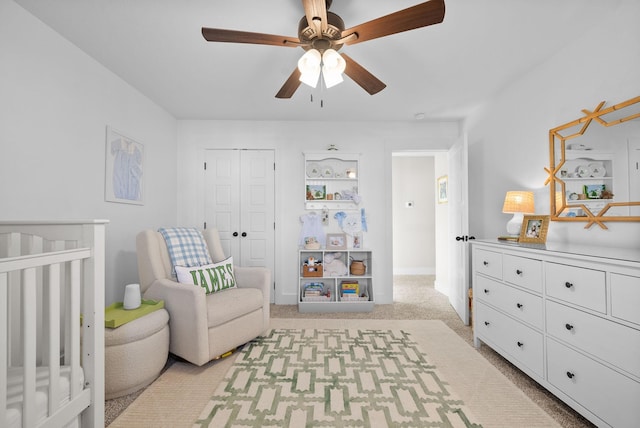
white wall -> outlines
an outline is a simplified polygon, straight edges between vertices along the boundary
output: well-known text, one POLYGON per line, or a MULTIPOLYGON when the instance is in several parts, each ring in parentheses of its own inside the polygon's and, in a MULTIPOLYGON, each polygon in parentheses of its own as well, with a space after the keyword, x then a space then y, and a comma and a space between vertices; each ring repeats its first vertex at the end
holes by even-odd
POLYGON ((324 151, 330 143, 335 143, 342 152, 361 153, 360 190, 367 216, 368 230, 363 239, 365 247, 374 250, 373 274, 376 279, 374 286, 376 300, 380 303, 391 303, 392 296, 391 177, 391 152, 399 150, 422 150, 447 149, 459 134, 458 122, 372 123, 272 122, 226 121, 178 121, 178 189, 178 224, 183 225, 201 225, 204 219, 203 188, 203 150, 213 148, 259 148, 275 150, 276 156, 276 289, 275 302, 279 304, 295 304, 298 277, 297 244, 300 227, 299 216, 304 213, 304 176, 303 151, 324 151))
POLYGON ((434 156, 409 156, 394 156, 392 162, 393 172, 392 176, 393 192, 392 198, 393 220, 393 274, 422 275, 435 275, 435 226, 435 203, 434 156))
MULTIPOLYGON (((640 14, 640 3, 635 0, 623 0, 601 23, 584 34, 576 35, 576 41, 563 49, 551 60, 532 70, 505 90, 467 121, 466 128, 469 136, 470 194, 470 232, 478 237, 493 238, 504 233, 509 215, 500 213, 506 190, 530 189, 536 192, 536 213, 549 214, 549 193, 544 184, 548 174, 543 169, 549 165, 548 133, 550 129, 580 117, 582 109, 594 109, 599 102, 604 100, 610 105, 640 95, 640 58, 638 44, 640 37, 640 26, 637 21, 640 14)), ((551 222, 548 240, 608 246, 637 247, 640 234, 640 223, 608 223, 608 231, 595 226, 586 231, 583 223, 569 223, 551 222)))
POLYGON ((32 220, 101 218, 110 220, 107 230, 106 267, 106 304, 122 299, 125 284, 138 281, 135 253, 135 234, 142 229, 174 224, 176 220, 176 122, 171 116, 12 1, 1 0, 0 7, 0 156, 2 163, 0 170, 0 217, 4 220, 32 220), (144 206, 104 202, 105 158, 105 131, 108 124, 145 145, 145 163, 146 201, 144 206))

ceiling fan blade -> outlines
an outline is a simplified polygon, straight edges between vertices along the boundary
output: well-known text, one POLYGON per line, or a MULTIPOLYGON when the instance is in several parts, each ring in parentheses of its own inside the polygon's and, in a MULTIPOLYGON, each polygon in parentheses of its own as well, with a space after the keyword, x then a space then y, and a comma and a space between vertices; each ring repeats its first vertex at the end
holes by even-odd
POLYGON ((297 67, 296 67, 292 73, 281 88, 276 95, 276 98, 286 99, 291 98, 300 85, 301 84, 300 80, 301 73, 297 67))
POLYGON ((318 30, 318 21, 319 19, 320 34, 317 35, 320 36, 327 30, 328 21, 327 20, 327 11, 326 4, 325 0, 302 0, 303 5, 305 13, 309 27, 316 29, 316 33, 318 30))
POLYGON ((419 4, 356 26, 345 30, 341 33, 343 37, 356 33, 358 37, 354 40, 347 41, 346 44, 350 45, 377 38, 440 23, 444 20, 445 10, 444 0, 431 0, 424 3, 419 4))
POLYGON ((280 46, 295 47, 299 46, 301 42, 298 38, 258 33, 230 30, 202 27, 202 36, 208 41, 213 42, 224 42, 239 43, 256 44, 280 46))
POLYGON ((366 91, 371 95, 378 93, 387 86, 363 67, 344 53, 339 54, 343 57, 346 63, 345 74, 353 80, 366 91))

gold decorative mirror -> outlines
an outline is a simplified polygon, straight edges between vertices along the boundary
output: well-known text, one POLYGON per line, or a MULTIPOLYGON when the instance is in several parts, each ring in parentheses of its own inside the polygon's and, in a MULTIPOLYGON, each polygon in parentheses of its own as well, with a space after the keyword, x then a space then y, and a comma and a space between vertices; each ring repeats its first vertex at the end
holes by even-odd
POLYGON ((640 221, 640 96, 606 108, 604 100, 592 111, 586 109, 582 110, 584 116, 549 131, 550 166, 546 170, 549 176, 546 182, 550 187, 550 217, 551 221, 586 222, 586 229, 596 224, 607 230, 606 222, 621 222, 640 221))

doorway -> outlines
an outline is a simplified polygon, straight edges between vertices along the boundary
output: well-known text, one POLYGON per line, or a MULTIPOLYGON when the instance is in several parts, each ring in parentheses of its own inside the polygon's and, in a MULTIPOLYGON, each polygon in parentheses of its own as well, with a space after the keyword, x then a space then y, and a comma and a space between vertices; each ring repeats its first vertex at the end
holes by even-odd
POLYGON ((438 292, 448 295, 447 268, 447 255, 446 246, 439 251, 439 243, 446 242, 448 230, 448 215, 445 204, 438 204, 436 196, 436 184, 438 177, 446 177, 448 168, 447 152, 420 151, 416 152, 392 152, 392 192, 394 296, 413 291, 408 290, 406 284, 415 284, 410 287, 423 286, 433 286, 438 292))

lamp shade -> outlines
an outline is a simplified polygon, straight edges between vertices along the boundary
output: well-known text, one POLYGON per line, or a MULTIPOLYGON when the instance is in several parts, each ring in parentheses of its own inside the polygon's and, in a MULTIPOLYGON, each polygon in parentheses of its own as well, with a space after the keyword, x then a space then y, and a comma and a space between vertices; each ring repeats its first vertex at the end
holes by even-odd
POLYGON ((505 213, 514 213, 533 214, 535 211, 534 196, 533 192, 527 191, 508 191, 505 197, 502 212, 505 213))
POLYGON ((322 56, 322 72, 326 88, 330 88, 342 82, 343 80, 342 74, 345 70, 346 66, 346 62, 336 50, 332 49, 327 49, 322 56))
POLYGON ((521 228, 524 216, 524 214, 533 214, 535 211, 534 196, 533 192, 527 191, 508 191, 505 197, 502 213, 509 213, 514 215, 507 224, 507 233, 512 236, 517 236, 521 228))
POLYGON ((322 58, 320 52, 315 49, 310 49, 298 60, 298 68, 301 73, 300 81, 314 88, 316 87, 320 75, 322 58))

